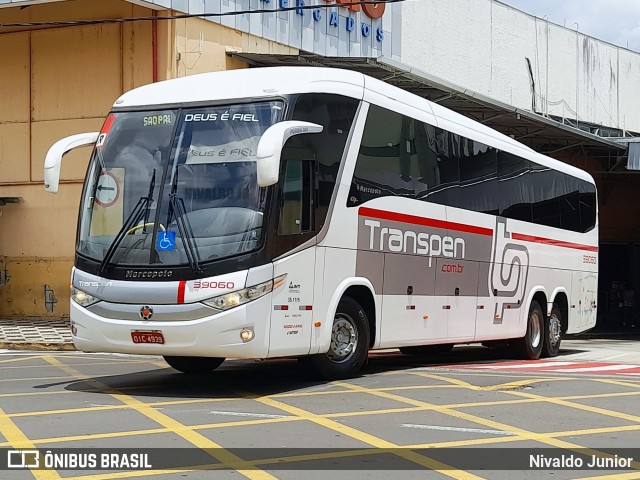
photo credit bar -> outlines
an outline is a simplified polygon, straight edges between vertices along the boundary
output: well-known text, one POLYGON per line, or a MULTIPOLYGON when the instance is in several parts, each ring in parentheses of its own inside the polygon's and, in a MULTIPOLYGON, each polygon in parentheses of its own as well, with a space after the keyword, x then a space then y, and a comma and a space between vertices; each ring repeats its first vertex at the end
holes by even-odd
POLYGON ((486 471, 544 471, 551 472, 560 470, 606 472, 640 471, 640 448, 577 448, 573 449, 512 447, 409 448, 229 448, 208 449, 190 448, 100 448, 0 449, 0 470, 75 470, 94 471, 183 470, 187 471, 210 470, 304 470, 314 471, 361 470, 399 471, 430 470, 426 464, 437 465, 437 470, 486 471), (412 461, 420 456, 421 461, 412 461), (232 459, 225 462, 220 459, 232 459))

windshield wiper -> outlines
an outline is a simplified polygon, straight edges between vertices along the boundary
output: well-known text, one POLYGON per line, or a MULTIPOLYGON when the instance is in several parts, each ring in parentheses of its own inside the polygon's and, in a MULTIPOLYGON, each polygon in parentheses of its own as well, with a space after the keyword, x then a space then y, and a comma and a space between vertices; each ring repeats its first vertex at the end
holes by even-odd
POLYGON ((116 235, 105 255, 98 269, 98 274, 100 276, 112 259, 118 247, 130 229, 144 218, 143 229, 143 234, 145 231, 150 212, 150 208, 153 202, 153 195, 155 187, 155 182, 156 170, 154 167, 149 186, 148 195, 140 198, 130 214, 116 235))
POLYGON ((167 219, 167 228, 171 223, 172 217, 175 217, 176 223, 184 248, 187 259, 192 270, 196 273, 204 273, 200 265, 201 260, 197 246, 194 239, 194 235, 190 223, 186 214, 186 210, 183 199, 177 195, 178 173, 178 168, 176 167, 169 197, 169 207, 167 219))

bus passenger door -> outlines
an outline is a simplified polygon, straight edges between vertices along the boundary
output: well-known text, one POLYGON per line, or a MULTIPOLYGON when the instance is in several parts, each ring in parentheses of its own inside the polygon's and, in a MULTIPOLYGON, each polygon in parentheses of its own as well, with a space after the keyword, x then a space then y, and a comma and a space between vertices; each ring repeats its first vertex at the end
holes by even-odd
POLYGON ((271 318, 269 357, 308 354, 310 349, 313 319, 314 292, 317 248, 313 245, 291 255, 287 255, 288 251, 296 249, 315 236, 315 201, 316 191, 314 184, 316 163, 299 149, 289 149, 284 156, 280 179, 279 209, 277 227, 274 243, 276 250, 275 255, 282 258, 274 262, 274 278, 286 274, 285 284, 274 291, 271 318))
POLYGON ((305 354, 309 353, 313 323, 314 285, 314 274, 316 262, 316 247, 312 247, 280 260, 274 262, 274 278, 286 274, 285 284, 274 291, 272 306, 271 319, 269 357, 305 354))

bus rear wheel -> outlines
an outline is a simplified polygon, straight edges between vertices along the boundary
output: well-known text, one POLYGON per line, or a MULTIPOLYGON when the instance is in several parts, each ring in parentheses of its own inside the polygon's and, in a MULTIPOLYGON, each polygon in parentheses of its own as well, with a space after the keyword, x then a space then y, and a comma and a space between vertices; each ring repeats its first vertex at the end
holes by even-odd
POLYGON ((415 346, 401 347, 399 348, 400 352, 406 355, 427 356, 437 355, 450 353, 454 346, 454 344, 439 344, 437 345, 415 346))
POLYGON ((557 356, 559 352, 562 334, 562 313, 559 306, 554 302, 550 315, 544 320, 544 340, 542 354, 543 357, 553 357, 557 356))
POLYGON ((544 314, 538 302, 534 299, 531 303, 527 319, 527 326, 525 336, 514 341, 512 345, 514 353, 520 358, 530 360, 534 360, 539 358, 542 352, 544 343, 543 334, 545 322, 544 314))
POLYGON ((303 357, 299 360, 304 364, 309 366, 323 378, 329 380, 344 379, 356 376, 367 359, 370 339, 369 324, 366 313, 360 304, 350 297, 344 297, 340 300, 335 314, 332 328, 330 348, 326 353, 303 357))
POLYGON ((224 362, 225 358, 213 357, 173 356, 163 356, 164 360, 173 368, 181 372, 189 374, 207 374, 214 370, 224 362))

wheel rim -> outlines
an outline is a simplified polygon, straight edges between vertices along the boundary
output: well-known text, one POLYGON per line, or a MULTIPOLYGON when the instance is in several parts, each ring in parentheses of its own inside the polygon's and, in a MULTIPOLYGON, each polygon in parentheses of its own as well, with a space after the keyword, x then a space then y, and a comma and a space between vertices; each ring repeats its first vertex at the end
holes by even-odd
POLYGON ((353 321, 348 315, 340 314, 335 317, 332 329, 331 344, 327 356, 330 360, 336 363, 341 363, 346 361, 351 358, 356 350, 358 341, 358 334, 353 321))
POLYGON ((556 346, 560 342, 561 336, 561 323, 559 318, 556 314, 552 314, 549 320, 549 340, 551 345, 556 346))
POLYGON ((538 311, 533 311, 529 318, 529 324, 530 332, 529 336, 530 340, 530 343, 533 348, 537 348, 541 342, 541 318, 538 311))

